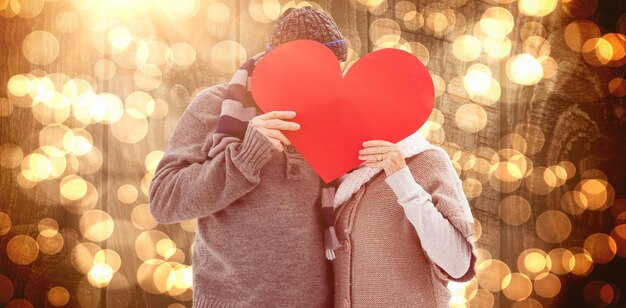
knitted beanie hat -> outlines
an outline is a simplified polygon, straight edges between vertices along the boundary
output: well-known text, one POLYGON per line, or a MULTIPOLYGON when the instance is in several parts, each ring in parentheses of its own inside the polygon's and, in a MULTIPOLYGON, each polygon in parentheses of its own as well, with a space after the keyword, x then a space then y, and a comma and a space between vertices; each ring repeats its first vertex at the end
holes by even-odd
POLYGON ((343 35, 338 26, 330 16, 323 11, 309 6, 298 8, 290 7, 281 14, 274 25, 272 29, 266 51, 273 49, 286 42, 298 39, 308 39, 317 41, 325 45, 330 48, 339 60, 343 61, 347 61, 347 44, 343 35))

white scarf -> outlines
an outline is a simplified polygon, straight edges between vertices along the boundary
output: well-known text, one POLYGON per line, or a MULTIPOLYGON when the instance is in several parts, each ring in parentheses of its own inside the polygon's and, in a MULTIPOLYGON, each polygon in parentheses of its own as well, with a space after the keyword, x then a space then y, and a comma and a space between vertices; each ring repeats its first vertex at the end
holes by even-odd
MULTIPOLYGON (((335 209, 337 209, 366 183, 379 172, 383 170, 382 168, 377 168, 360 165, 357 169, 345 174, 338 179, 339 184, 335 193, 334 204, 335 209)), ((429 149, 436 149, 444 154, 451 170, 455 170, 446 151, 440 147, 433 145, 429 142, 417 131, 397 143, 400 147, 405 159, 429 149)), ((462 187, 462 183, 458 176, 456 178, 455 188, 461 197, 462 206, 464 213, 463 218, 472 224, 474 221, 470 207, 462 187)))

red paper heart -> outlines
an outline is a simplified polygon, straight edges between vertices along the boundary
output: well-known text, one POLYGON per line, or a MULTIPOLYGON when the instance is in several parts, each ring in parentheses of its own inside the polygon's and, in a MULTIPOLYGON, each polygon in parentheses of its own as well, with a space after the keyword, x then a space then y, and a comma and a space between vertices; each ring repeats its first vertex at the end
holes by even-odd
POLYGON ((362 143, 368 140, 384 140, 396 143, 419 129, 425 122, 432 111, 434 100, 434 88, 432 80, 426 68, 414 55, 403 50, 387 48, 372 52, 362 57, 349 68, 344 79, 337 58, 330 49, 317 41, 301 39, 284 43, 261 58, 255 67, 250 81, 252 96, 259 107, 265 112, 280 110, 291 110, 297 112, 293 121, 302 125, 299 131, 284 131, 285 135, 326 183, 333 180, 362 163, 358 158, 358 151, 363 148, 362 143))

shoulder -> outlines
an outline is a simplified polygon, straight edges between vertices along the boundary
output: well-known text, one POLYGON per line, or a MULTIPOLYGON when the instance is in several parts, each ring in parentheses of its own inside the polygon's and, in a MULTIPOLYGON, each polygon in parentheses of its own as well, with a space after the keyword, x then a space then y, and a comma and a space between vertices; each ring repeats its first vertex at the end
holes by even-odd
POLYGON ((437 149, 429 149, 407 158, 407 164, 411 167, 427 167, 425 166, 440 167, 447 166, 449 158, 445 150, 439 148, 437 149))
POLYGON ((436 149, 429 149, 419 153, 406 159, 406 163, 412 173, 417 177, 424 177, 431 178, 441 176, 441 177, 454 176, 458 176, 456 170, 451 166, 450 159, 446 151, 440 147, 436 149))
POLYGON ((186 108, 185 113, 189 113, 207 124, 211 119, 215 119, 219 116, 221 109, 221 104, 227 90, 228 83, 225 82, 202 89, 196 92, 193 96, 189 104, 186 108))

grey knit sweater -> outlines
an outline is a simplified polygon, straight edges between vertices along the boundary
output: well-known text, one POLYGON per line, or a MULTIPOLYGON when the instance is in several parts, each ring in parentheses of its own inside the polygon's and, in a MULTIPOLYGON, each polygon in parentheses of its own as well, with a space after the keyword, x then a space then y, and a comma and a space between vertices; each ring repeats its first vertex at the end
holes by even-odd
POLYGON ((192 259, 193 277, 193 307, 331 307, 333 299, 331 267, 323 255, 323 227, 320 209, 316 203, 321 187, 320 178, 292 145, 283 152, 275 150, 270 141, 257 130, 249 126, 243 140, 233 139, 222 153, 211 159, 207 156, 221 108, 221 102, 227 88, 224 83, 203 90, 196 95, 184 112, 169 141, 149 188, 149 203, 151 213, 160 224, 169 224, 192 218, 198 219, 192 259))

